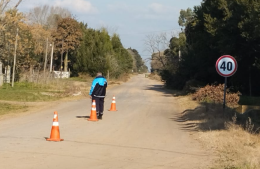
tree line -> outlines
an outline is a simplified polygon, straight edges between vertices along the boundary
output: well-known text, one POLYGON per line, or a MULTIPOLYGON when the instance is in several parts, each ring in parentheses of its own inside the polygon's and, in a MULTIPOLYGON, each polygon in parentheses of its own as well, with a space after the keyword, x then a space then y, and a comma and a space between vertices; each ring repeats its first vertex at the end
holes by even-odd
POLYGON ((164 52, 164 58, 166 65, 159 71, 167 86, 176 89, 182 89, 188 86, 203 86, 209 84, 215 84, 224 83, 224 78, 219 75, 216 70, 215 65, 218 58, 223 55, 231 55, 238 61, 238 70, 233 76, 228 78, 228 87, 233 91, 239 91, 243 94, 248 95, 260 95, 260 80, 259 76, 260 72, 260 17, 260 0, 203 0, 199 6, 195 6, 194 9, 181 10, 179 20, 179 25, 183 28, 178 37, 172 37, 169 43, 169 47, 164 52))
POLYGON ((86 23, 80 22, 74 18, 72 13, 66 9, 59 7, 54 7, 46 5, 33 8, 27 13, 18 12, 17 7, 5 9, 10 0, 2 0, 0 4, 1 13, 0 22, 0 61, 6 66, 8 65, 13 66, 14 54, 16 51, 17 59, 16 64, 17 80, 19 80, 19 74, 30 71, 37 70, 40 72, 49 70, 66 71, 70 71, 73 76, 78 76, 81 72, 95 76, 96 72, 100 71, 109 76, 115 78, 127 73, 134 72, 144 67, 144 62, 140 61, 141 57, 135 49, 124 49, 119 34, 115 34, 110 35, 107 29, 103 28, 97 29, 90 28, 86 23), (15 43, 17 41, 17 48, 15 51, 15 43), (133 51, 132 55, 130 51, 133 51), (51 57, 53 54, 53 60, 51 57))

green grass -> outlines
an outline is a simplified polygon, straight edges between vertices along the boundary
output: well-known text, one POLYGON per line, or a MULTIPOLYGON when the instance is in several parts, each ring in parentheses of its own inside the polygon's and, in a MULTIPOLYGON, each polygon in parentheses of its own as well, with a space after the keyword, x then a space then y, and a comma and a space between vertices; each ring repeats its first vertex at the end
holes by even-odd
POLYGON ((45 85, 38 85, 31 83, 16 83, 15 82, 14 87, 12 87, 8 84, 6 84, 1 87, 0 88, 0 100, 15 101, 33 102, 36 101, 46 101, 57 100, 58 98, 59 97, 54 97, 49 95, 45 95, 41 93, 43 92, 52 94, 56 94, 59 92, 55 91, 50 91, 50 89, 45 85))
POLYGON ((29 106, 21 105, 12 104, 4 103, 0 103, 0 115, 8 114, 13 112, 17 112, 19 110, 20 112, 25 111, 28 107, 29 106))
POLYGON ((241 105, 251 105, 260 106, 260 97, 256 97, 244 96, 240 96, 239 103, 241 105))
MULTIPOLYGON (((72 77, 68 79, 65 79, 66 81, 73 81, 86 82, 90 82, 88 81, 93 80, 93 78, 87 77, 89 78, 76 77, 72 77)), ((63 79, 63 80, 64 80, 64 79, 63 79)))

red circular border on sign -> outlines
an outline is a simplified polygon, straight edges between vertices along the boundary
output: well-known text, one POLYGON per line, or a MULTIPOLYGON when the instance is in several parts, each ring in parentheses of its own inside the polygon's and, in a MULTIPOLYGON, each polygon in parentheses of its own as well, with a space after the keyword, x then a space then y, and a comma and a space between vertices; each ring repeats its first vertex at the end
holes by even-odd
POLYGON ((218 73, 220 75, 224 77, 229 77, 233 75, 237 70, 237 62, 234 57, 233 57, 229 55, 224 55, 220 57, 217 61, 215 66, 218 73), (229 74, 226 75, 221 73, 218 68, 218 63, 219 63, 221 59, 226 58, 226 57, 232 59, 233 60, 235 64, 235 68, 234 71, 229 74))

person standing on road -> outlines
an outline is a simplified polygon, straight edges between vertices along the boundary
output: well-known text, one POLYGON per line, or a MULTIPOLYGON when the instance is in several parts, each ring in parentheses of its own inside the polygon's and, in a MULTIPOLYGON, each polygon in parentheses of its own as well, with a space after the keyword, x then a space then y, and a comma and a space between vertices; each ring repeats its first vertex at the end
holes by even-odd
POLYGON ((106 95, 107 81, 104 77, 103 77, 101 72, 98 72, 96 78, 93 80, 89 95, 90 95, 90 99, 92 99, 92 103, 94 99, 96 103, 96 110, 98 119, 102 119, 104 108, 104 100, 106 95))

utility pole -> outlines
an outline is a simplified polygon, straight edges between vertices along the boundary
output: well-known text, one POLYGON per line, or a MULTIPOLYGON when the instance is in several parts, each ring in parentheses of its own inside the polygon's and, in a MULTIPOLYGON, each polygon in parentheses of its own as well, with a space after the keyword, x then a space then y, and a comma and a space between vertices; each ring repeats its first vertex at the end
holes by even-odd
POLYGON ((51 57, 50 70, 51 73, 52 71, 53 58, 54 46, 54 42, 52 42, 51 47, 52 45, 51 57))
POLYGON ((64 61, 64 72, 68 72, 68 48, 67 50, 64 61))
MULTIPOLYGON (((109 67, 111 66, 111 62, 110 59, 111 61, 111 56, 109 54, 108 57, 109 67)), ((110 78, 110 72, 108 68, 107 73, 107 80, 111 79, 110 78)))
POLYGON ((14 82, 15 74, 16 60, 16 54, 17 48, 18 34, 19 29, 17 28, 16 38, 15 45, 14 58, 13 70, 12 81, 12 87, 14 87, 14 82))
POLYGON ((62 46, 61 59, 61 67, 60 74, 60 78, 62 78, 62 71, 63 65, 62 67, 63 61, 63 48, 64 40, 62 40, 62 46))
POLYGON ((48 46, 48 39, 47 37, 46 44, 46 51, 45 56, 44 69, 44 79, 45 77, 45 73, 47 62, 48 46))
POLYGON ((181 61, 181 54, 180 45, 179 48, 179 61, 181 61))

